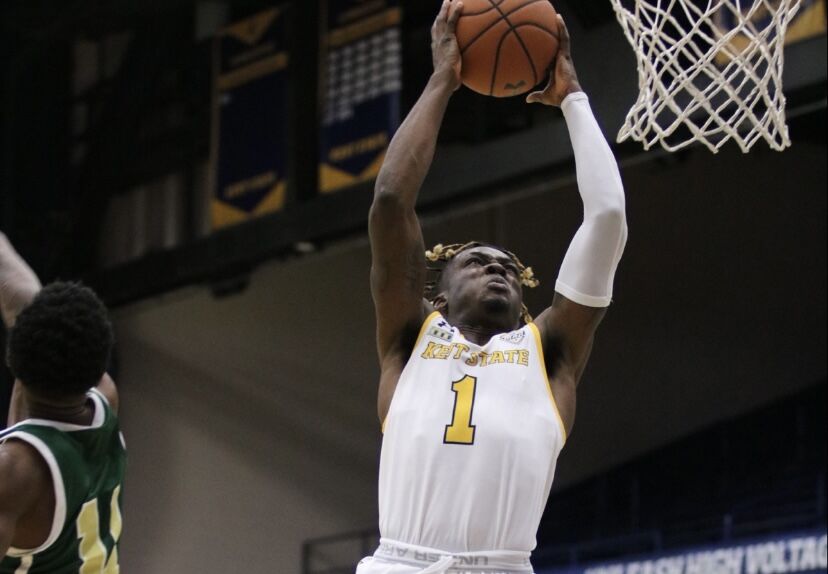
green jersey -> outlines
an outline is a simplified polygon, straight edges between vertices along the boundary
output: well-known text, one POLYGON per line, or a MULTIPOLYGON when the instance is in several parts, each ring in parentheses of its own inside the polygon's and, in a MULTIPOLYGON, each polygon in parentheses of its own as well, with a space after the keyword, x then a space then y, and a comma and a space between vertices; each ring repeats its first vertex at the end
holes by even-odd
POLYGON ((0 574, 115 574, 119 572, 118 545, 122 528, 121 489, 126 463, 126 452, 117 417, 111 410, 105 398, 96 390, 91 390, 88 395, 94 406, 94 416, 90 425, 84 426, 37 419, 29 419, 0 432, 0 443, 13 439, 25 442, 37 450, 49 467, 55 492, 55 511, 51 530, 47 539, 40 547, 33 549, 10 548, 6 556, 0 560, 0 574))

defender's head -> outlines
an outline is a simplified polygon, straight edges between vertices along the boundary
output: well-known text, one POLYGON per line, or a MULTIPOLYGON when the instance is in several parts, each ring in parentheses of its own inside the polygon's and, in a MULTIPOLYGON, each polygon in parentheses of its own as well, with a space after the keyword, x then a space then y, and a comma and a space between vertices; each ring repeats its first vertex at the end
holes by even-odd
POLYGON ((500 247, 478 242, 472 242, 463 245, 437 246, 425 255, 431 261, 445 261, 445 266, 441 269, 439 278, 429 286, 431 299, 436 309, 456 321, 460 320, 474 324, 487 325, 493 324, 508 329, 516 328, 522 322, 532 321, 523 303, 523 286, 534 287, 538 285, 531 268, 526 268, 514 254, 500 247))
POLYGON ((56 282, 43 288, 31 303, 20 313, 8 335, 7 350, 7 362, 13 375, 29 390, 40 396, 59 399, 81 395, 97 384, 106 370, 114 340, 112 328, 105 306, 91 289, 77 283, 56 282))

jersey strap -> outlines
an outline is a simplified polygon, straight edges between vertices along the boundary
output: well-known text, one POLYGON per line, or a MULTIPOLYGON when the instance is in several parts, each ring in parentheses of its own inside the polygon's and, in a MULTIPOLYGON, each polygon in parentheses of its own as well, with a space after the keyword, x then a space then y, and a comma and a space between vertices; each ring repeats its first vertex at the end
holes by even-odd
POLYGON ((564 424, 555 398, 551 386, 551 382, 548 377, 548 373, 545 361, 545 355, 539 330, 535 323, 531 322, 526 325, 532 333, 536 344, 540 367, 543 373, 544 379, 546 383, 546 389, 550 398, 555 415, 560 425, 564 445, 567 440, 567 432, 564 424))

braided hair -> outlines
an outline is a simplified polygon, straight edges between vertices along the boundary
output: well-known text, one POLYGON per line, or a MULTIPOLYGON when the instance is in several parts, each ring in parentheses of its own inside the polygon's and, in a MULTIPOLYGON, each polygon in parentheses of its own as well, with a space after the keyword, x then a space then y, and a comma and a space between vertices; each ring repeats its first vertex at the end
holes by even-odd
MULTIPOLYGON (((432 279, 426 282, 424 296, 430 302, 434 303, 438 294, 438 288, 444 271, 447 265, 454 257, 463 252, 476 247, 492 247, 504 253, 512 260, 519 270, 521 283, 524 287, 535 288, 541 283, 534 275, 532 268, 524 265, 514 253, 497 246, 493 246, 482 242, 473 241, 463 244, 452 244, 448 245, 438 244, 425 252, 426 260, 432 263, 443 263, 439 266, 427 266, 428 271, 432 273, 432 279)), ((527 324, 533 321, 526 305, 522 303, 521 318, 527 324)))

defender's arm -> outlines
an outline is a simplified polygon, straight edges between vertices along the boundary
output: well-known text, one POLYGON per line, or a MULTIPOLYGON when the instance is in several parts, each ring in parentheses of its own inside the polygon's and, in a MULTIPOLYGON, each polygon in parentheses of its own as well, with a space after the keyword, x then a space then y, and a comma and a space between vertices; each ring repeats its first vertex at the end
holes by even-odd
POLYGON ((0 307, 4 324, 8 327, 12 327, 18 314, 30 303, 41 288, 40 282, 36 275, 15 250, 5 235, 0 231, 0 307))

